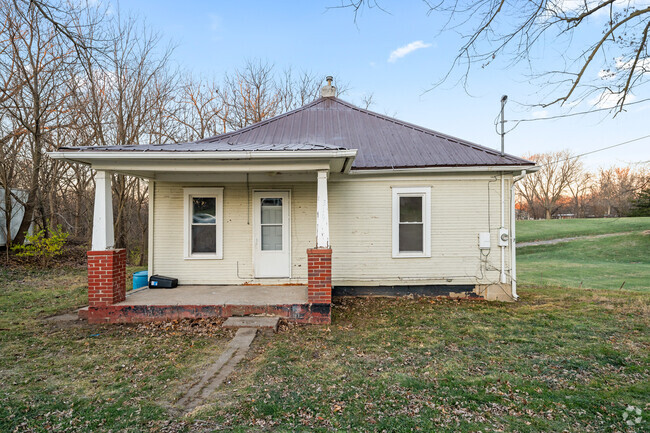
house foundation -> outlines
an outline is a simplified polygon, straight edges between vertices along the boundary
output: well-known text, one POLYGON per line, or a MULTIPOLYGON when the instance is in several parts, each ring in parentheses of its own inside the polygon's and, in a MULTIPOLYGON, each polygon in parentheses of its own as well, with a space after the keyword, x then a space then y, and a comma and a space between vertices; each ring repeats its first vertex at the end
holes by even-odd
POLYGON ((98 307, 90 307, 86 310, 80 310, 80 317, 86 318, 89 323, 133 323, 203 318, 248 316, 253 315, 276 316, 292 322, 310 324, 322 324, 330 322, 331 308, 330 304, 301 304, 279 305, 131 305, 115 304, 98 307))
POLYGON ((514 302, 515 300, 512 295, 511 286, 507 284, 495 283, 496 284, 478 285, 475 286, 474 293, 489 301, 514 302))

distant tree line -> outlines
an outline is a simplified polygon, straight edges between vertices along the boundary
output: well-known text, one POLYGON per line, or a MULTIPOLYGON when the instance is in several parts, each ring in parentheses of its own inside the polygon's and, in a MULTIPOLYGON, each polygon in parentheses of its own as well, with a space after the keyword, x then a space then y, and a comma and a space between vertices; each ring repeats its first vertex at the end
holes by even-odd
POLYGON ((648 163, 619 167, 601 168, 595 171, 586 170, 581 159, 575 156, 568 150, 564 151, 525 155, 525 159, 534 160, 541 169, 537 172, 527 176, 517 183, 517 198, 518 218, 526 219, 577 218, 600 217, 620 217, 638 215, 644 215, 645 203, 644 199, 650 192, 650 172, 648 163))
MULTIPOLYGON (((60 225, 78 242, 88 242, 92 228, 94 188, 94 172, 87 167, 53 160, 45 154, 62 146, 111 146, 193 141, 241 128, 298 107, 318 97, 322 78, 309 72, 279 71, 272 64, 257 60, 248 61, 218 79, 199 77, 174 66, 171 60, 173 49, 137 19, 108 12, 99 2, 0 0, 0 166, 0 188, 8 192, 0 206, 5 223, 0 229, 7 235, 8 251, 12 244, 22 244, 29 227, 53 229, 60 225), (24 215, 17 235, 12 240, 10 228, 15 206, 24 206, 24 215)), ((142 264, 145 260, 148 203, 147 183, 141 179, 115 174, 113 178, 114 217, 116 245, 135 252, 134 262, 142 264)))

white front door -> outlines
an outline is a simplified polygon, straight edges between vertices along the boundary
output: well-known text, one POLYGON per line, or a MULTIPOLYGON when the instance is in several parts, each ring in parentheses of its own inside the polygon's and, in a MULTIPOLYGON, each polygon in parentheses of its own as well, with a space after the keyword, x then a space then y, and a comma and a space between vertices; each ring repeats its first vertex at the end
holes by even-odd
POLYGON ((253 195, 253 225, 254 235, 253 256, 255 278, 290 278, 290 196, 289 191, 255 191, 253 195))

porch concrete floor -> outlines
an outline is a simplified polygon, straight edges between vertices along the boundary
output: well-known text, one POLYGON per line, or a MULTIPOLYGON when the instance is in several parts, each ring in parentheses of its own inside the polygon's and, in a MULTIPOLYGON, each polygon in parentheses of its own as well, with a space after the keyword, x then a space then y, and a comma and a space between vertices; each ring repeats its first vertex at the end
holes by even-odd
POLYGON ((151 289, 145 288, 134 291, 127 294, 126 300, 114 305, 147 305, 158 306, 181 305, 281 305, 306 304, 308 299, 307 294, 307 286, 257 286, 253 285, 247 286, 241 285, 199 286, 183 285, 173 289, 151 289))

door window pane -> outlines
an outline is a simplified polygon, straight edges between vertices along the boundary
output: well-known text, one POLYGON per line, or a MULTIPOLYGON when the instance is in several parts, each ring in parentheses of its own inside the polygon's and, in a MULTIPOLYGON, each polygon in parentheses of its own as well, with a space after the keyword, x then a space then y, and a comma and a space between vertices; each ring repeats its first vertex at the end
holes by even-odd
POLYGON ((400 213, 400 222, 422 222, 422 196, 412 197, 399 197, 400 213))
POLYGON ((423 224, 399 224, 399 252, 423 252, 423 224))
POLYGON ((282 224, 282 198, 265 198, 261 200, 261 224, 282 224))
POLYGON ((262 198, 261 200, 262 206, 282 206, 282 198, 262 198))
POLYGON ((192 197, 193 204, 192 223, 195 224, 216 224, 216 197, 192 197))
POLYGON ((192 253, 216 253, 216 225, 192 225, 192 253))
POLYGON ((261 234, 262 242, 261 249, 264 251, 278 251, 282 250, 282 225, 262 225, 261 228, 261 234))

